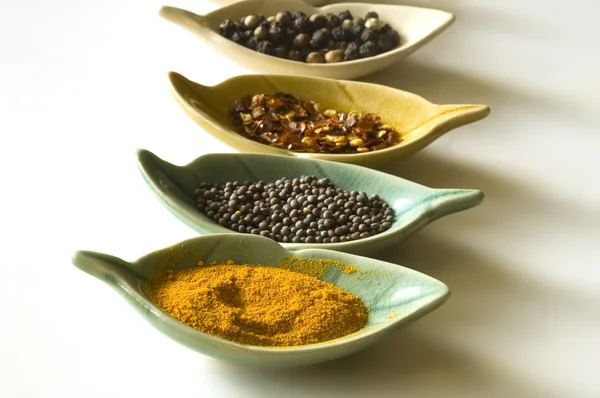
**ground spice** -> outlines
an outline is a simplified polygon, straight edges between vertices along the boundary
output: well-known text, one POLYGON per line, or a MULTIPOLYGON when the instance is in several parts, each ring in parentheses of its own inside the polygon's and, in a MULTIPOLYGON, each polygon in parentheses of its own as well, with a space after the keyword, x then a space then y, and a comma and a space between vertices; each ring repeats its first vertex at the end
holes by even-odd
POLYGON ((348 264, 346 264, 336 260, 316 258, 309 258, 287 257, 282 259, 281 259, 278 266, 285 269, 311 276, 318 278, 322 277, 333 267, 345 274, 349 274, 363 272, 358 269, 348 264))
POLYGON ((302 100, 288 93, 278 93, 272 95, 262 94, 248 95, 235 102, 230 112, 230 121, 240 135, 260 143, 297 152, 322 153, 363 153, 387 148, 395 145, 402 141, 400 135, 393 127, 383 124, 380 117, 372 113, 361 114, 355 111, 347 113, 329 109, 321 111, 319 105, 312 101, 302 100))
POLYGON ((338 338, 360 330, 367 323, 368 311, 360 298, 316 278, 286 269, 259 266, 218 264, 197 266, 186 269, 162 270, 148 280, 145 291, 149 298, 159 307, 176 319, 203 332, 242 344, 260 346, 293 346, 318 343, 338 338))

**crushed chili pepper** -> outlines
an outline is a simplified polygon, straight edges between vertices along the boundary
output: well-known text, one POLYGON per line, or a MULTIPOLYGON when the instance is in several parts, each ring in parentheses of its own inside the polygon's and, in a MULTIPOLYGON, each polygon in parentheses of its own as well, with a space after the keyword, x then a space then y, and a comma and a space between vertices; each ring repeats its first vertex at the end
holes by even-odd
POLYGON ((370 152, 391 147, 402 141, 400 134, 392 127, 383 123, 378 115, 371 113, 361 114, 355 110, 347 113, 331 109, 321 111, 319 105, 313 101, 302 100, 288 93, 279 92, 273 95, 259 94, 252 96, 248 95, 236 101, 230 112, 230 121, 240 135, 260 143, 296 152, 323 153, 338 153, 342 154, 370 152))

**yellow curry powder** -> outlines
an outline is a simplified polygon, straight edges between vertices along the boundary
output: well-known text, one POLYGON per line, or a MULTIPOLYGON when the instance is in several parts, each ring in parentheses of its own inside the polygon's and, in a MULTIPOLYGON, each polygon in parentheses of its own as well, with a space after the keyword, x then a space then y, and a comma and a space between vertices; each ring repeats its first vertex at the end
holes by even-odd
POLYGON ((366 324, 369 312, 360 298, 331 284, 321 281, 315 277, 285 269, 245 265, 215 264, 160 272, 149 279, 145 289, 148 296, 157 306, 176 319, 200 331, 245 345, 266 346, 295 346, 322 342, 334 339, 356 332, 366 324))

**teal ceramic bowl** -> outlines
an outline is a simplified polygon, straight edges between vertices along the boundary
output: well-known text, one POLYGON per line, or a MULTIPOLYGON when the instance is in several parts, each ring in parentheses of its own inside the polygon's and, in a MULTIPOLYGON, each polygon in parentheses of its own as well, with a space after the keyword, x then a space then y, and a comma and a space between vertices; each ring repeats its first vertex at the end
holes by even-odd
POLYGON ((87 251, 76 252, 71 260, 77 267, 101 280, 116 290, 151 324, 162 333, 179 343, 205 355, 232 362, 265 366, 296 366, 322 362, 345 356, 363 349, 384 337, 386 333, 415 320, 439 307, 450 295, 449 289, 441 282, 416 271, 393 264, 354 255, 319 249, 312 249, 290 252, 274 241, 260 236, 236 234, 217 234, 188 240, 164 249, 153 252, 133 262, 128 262, 110 255, 87 251), (193 267, 199 260, 224 262, 231 259, 237 263, 258 264, 271 267, 278 266, 281 260, 290 257, 302 259, 313 258, 336 260, 354 266, 359 272, 348 274, 333 266, 320 278, 360 297, 364 302, 369 311, 369 320, 364 328, 350 335, 323 343, 291 347, 260 347, 243 345, 202 333, 174 319, 155 306, 143 293, 143 283, 158 267, 164 264, 179 268, 193 267))
POLYGON ((145 180, 156 196, 169 211, 200 234, 229 233, 233 231, 216 223, 198 210, 195 205, 194 190, 204 181, 223 183, 237 180, 262 181, 274 181, 283 177, 294 177, 302 175, 314 175, 320 178, 327 177, 339 188, 377 194, 393 208, 395 217, 391 228, 383 233, 355 241, 336 243, 282 243, 283 247, 292 250, 315 248, 335 250, 356 254, 376 253, 400 242, 441 217, 474 207, 482 201, 483 193, 478 190, 452 189, 433 189, 381 172, 360 166, 320 160, 299 158, 280 155, 241 153, 204 155, 184 166, 177 166, 163 160, 147 150, 138 150, 138 165, 145 180))

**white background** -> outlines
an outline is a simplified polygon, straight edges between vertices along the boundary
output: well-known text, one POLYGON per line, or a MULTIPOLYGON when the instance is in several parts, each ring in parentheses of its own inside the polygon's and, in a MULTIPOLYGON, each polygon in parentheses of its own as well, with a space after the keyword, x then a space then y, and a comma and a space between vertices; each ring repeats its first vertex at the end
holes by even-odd
MULTIPOLYGON (((103 251, 129 259, 193 236, 193 232, 170 215, 151 194, 136 170, 135 149, 145 148, 174 163, 183 164, 206 152, 229 151, 189 120, 168 94, 166 71, 175 70, 208 85, 246 71, 209 50, 197 38, 158 17, 159 0, 4 1, 0 11, 1 253, 0 272, 0 397, 313 397, 600 397, 600 208, 598 107, 600 103, 598 1, 489 0, 407 0, 402 3, 434 7, 456 13, 457 20, 451 28, 403 63, 364 79, 411 91, 437 103, 485 103, 493 113, 484 121, 453 131, 414 157, 386 170, 431 187, 478 188, 487 194, 479 208, 441 219, 381 258, 420 270, 447 283, 454 295, 438 310, 361 354, 321 365, 294 370, 250 368, 223 363, 192 352, 156 332, 110 288, 72 266, 69 258, 76 249, 103 251)), ((172 4, 203 14, 216 6, 204 0, 173 0, 172 4)))

